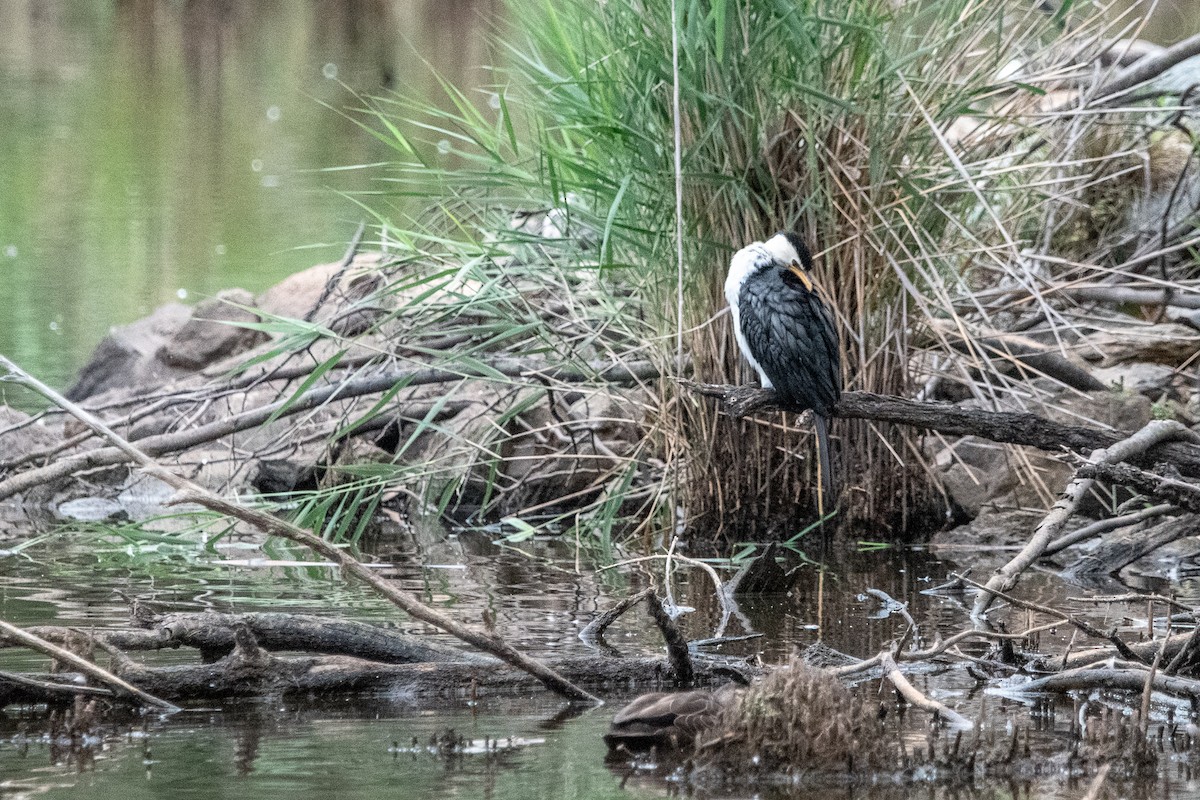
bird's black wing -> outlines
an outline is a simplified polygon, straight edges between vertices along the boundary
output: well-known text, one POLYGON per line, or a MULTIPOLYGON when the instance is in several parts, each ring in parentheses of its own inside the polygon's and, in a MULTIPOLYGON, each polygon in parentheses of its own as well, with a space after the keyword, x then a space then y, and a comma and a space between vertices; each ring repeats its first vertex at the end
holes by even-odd
POLYGON ((770 269, 759 273, 744 282, 739 296, 740 322, 749 348, 776 390, 787 401, 799 408, 811 408, 825 415, 841 394, 840 352, 833 315, 812 284, 786 269, 770 269))

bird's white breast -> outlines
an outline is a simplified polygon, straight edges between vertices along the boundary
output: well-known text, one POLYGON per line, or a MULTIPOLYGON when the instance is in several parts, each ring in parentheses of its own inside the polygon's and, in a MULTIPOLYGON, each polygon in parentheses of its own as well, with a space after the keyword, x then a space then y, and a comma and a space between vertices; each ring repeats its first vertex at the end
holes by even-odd
POLYGON ((763 388, 773 388, 772 383, 766 375, 751 351, 742 329, 739 304, 740 293, 745 280, 752 274, 770 263, 772 256, 760 242, 756 242, 738 251, 732 258, 724 289, 727 301, 731 309, 735 336, 742 354, 759 375, 763 388))

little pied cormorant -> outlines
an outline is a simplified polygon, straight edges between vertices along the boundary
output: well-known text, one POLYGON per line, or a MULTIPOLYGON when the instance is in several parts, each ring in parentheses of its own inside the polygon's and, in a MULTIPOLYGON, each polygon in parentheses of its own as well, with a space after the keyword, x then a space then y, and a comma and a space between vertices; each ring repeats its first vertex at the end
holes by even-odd
POLYGON ((781 231, 765 242, 754 242, 733 255, 724 291, 732 312, 735 335, 742 354, 759 375, 763 388, 776 390, 782 405, 794 410, 814 410, 823 495, 833 496, 826 418, 842 391, 839 344, 833 315, 811 276, 813 263, 810 252, 798 235, 781 231))

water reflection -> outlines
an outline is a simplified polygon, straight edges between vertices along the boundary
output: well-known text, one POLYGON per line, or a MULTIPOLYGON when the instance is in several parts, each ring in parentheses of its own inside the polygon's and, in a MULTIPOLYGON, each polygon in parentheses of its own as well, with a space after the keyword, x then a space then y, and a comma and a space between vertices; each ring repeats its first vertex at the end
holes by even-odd
POLYGON ((325 168, 378 162, 393 154, 339 111, 358 105, 353 92, 376 93, 388 87, 431 98, 437 89, 429 67, 466 89, 485 82, 486 32, 495 11, 492 0, 390 2, 375 0, 241 3, 230 0, 111 0, 0 0, 0 105, 7 119, 0 129, 0 352, 62 386, 110 325, 130 321, 183 294, 191 300, 234 285, 259 291, 289 273, 340 255, 362 212, 331 189, 357 192, 373 185, 370 172, 321 172, 325 168))

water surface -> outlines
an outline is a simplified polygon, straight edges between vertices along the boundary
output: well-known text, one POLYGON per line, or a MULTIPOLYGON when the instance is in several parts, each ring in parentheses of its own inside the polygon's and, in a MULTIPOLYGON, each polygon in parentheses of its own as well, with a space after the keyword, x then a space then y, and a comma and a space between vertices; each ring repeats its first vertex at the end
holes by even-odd
MULTIPOLYGON (((634 798, 663 796, 683 787, 668 771, 605 765, 601 736, 613 712, 634 690, 605 689, 606 708, 574 708, 543 691, 472 699, 466 693, 436 698, 409 696, 402 691, 376 696, 272 699, 106 722, 100 739, 72 749, 47 738, 53 724, 43 709, 10 710, 0 720, 0 786, 20 796, 75 797, 345 797, 634 798), (426 743, 450 730, 467 739, 523 740, 526 745, 496 753, 450 754, 428 751, 426 743)), ((112 589, 171 610, 293 611, 376 622, 450 645, 454 641, 403 615, 327 567, 293 565, 300 554, 275 547, 264 553, 250 539, 221 543, 215 549, 140 543, 78 531, 47 539, 16 556, 0 559, 0 617, 21 625, 54 624, 100 629, 127 625, 127 600, 112 589)), ((471 623, 489 612, 500 635, 538 657, 590 652, 575 635, 594 615, 647 584, 637 569, 603 570, 570 542, 542 539, 509 548, 480 533, 453 535, 433 525, 379 536, 364 555, 392 565, 384 573, 421 599, 471 623)), ((909 605, 925 644, 966 627, 967 608, 960 596, 923 593, 955 569, 993 567, 975 553, 946 558, 910 549, 850 550, 830 554, 826 573, 806 567, 791 594, 744 600, 727 633, 758 631, 763 637, 726 646, 722 651, 779 663, 797 648, 817 641, 862 658, 896 641, 908 624, 863 590, 874 587, 909 605)), ((966 670, 956 666, 915 673, 911 678, 922 690, 983 723, 986 736, 1005 747, 1016 729, 1047 759, 1061 756, 1080 703, 1065 698, 1049 703, 1018 702, 988 695, 966 670)), ((895 797, 1080 797, 1086 785, 1051 768, 1017 783, 982 779, 970 785, 895 784, 822 791, 822 795, 880 800, 895 797)), ((1105 610, 1073 597, 1084 593, 1047 574, 1030 574, 1020 587, 1024 595, 1120 628, 1128 639, 1142 622, 1120 618, 1142 607, 1105 610)), ((680 568, 671 589, 678 604, 696 609, 679 620, 690 639, 710 636, 719 615, 707 574, 680 568)), ((1132 793, 1125 783, 1114 796, 1200 798, 1191 770, 1200 762, 1192 751, 1163 751, 1158 781, 1132 793)), ((607 634, 608 654, 660 653, 662 640, 639 608, 620 620, 607 634)), ((42 671, 46 659, 24 651, 0 649, 0 670, 42 671)), ((813 796, 745 786, 697 793, 699 797, 813 796)), ((924 746, 928 718, 910 711, 903 726, 912 748, 924 746)), ((196 661, 195 653, 183 650, 134 656, 158 664, 196 661)), ((1041 648, 1061 651, 1072 637, 1066 629, 1041 634, 1041 648)), ((867 679, 857 690, 875 698, 880 683, 867 679)), ((1169 707, 1155 707, 1159 721, 1169 707)))
MULTIPOLYGON (((329 169, 380 162, 395 155, 356 123, 359 97, 391 91, 437 99, 434 71, 468 89, 485 81, 485 34, 494 15, 491 0, 384 2, 259 2, 123 0, 0 0, 0 342, 0 351, 54 385, 64 386, 110 326, 134 321, 164 303, 185 297, 190 303, 230 286, 259 292, 294 271, 340 258, 364 211, 340 193, 374 189, 378 171, 329 169)), ((396 216, 410 209, 390 203, 396 216)))

